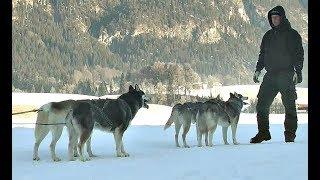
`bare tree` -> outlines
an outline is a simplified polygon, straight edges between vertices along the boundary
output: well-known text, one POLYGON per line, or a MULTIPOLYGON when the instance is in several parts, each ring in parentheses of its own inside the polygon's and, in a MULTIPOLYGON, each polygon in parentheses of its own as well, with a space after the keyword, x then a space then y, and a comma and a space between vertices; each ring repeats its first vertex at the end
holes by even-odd
POLYGON ((198 83, 200 80, 200 76, 194 71, 189 63, 186 63, 184 66, 184 77, 185 81, 184 85, 185 91, 185 95, 186 95, 188 91, 189 95, 192 88, 194 83, 198 83))
POLYGON ((166 88, 164 84, 160 82, 158 83, 157 84, 155 88, 155 92, 157 99, 157 103, 160 104, 164 104, 166 99, 165 92, 166 92, 166 88))

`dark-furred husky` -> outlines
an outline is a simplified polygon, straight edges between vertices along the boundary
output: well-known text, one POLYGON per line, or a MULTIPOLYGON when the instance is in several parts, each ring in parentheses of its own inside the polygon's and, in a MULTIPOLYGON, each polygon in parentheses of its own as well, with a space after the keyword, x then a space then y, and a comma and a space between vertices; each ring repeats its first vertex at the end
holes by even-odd
POLYGON ((74 161, 73 151, 78 148, 80 160, 85 161, 90 159, 83 156, 83 146, 87 141, 87 149, 89 156, 93 156, 91 149, 91 143, 90 139, 93 128, 97 128, 101 130, 113 133, 116 145, 116 153, 118 157, 128 157, 129 155, 124 149, 122 138, 124 133, 128 127, 131 121, 135 116, 139 109, 143 107, 147 108, 150 107, 146 104, 148 99, 143 91, 136 84, 134 89, 130 84, 129 91, 126 93, 121 95, 119 98, 106 101, 102 108, 97 107, 90 102, 81 102, 76 105, 69 114, 66 119, 66 125, 68 129, 69 135, 69 147, 68 145, 69 159, 74 161))

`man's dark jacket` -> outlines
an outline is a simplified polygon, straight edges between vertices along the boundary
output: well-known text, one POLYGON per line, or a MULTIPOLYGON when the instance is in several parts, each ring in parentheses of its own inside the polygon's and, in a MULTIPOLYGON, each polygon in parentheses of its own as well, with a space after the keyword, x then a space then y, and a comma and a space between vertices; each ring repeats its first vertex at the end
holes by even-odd
POLYGON ((282 6, 277 6, 268 12, 268 17, 269 23, 272 28, 266 32, 263 37, 262 42, 260 48, 260 52, 258 61, 256 65, 256 71, 261 71, 264 67, 268 73, 276 73, 282 71, 295 71, 301 77, 301 71, 303 67, 304 54, 301 37, 297 31, 291 28, 290 23, 286 17, 285 12, 282 6), (281 24, 275 27, 272 23, 271 15, 275 11, 277 11, 281 17, 281 24))

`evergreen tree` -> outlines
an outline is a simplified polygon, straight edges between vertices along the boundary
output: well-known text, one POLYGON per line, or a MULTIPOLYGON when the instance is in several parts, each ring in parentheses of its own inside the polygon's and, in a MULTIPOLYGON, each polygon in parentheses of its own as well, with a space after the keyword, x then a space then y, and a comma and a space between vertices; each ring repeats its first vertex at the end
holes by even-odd
POLYGON ((119 87, 120 87, 119 90, 119 94, 123 94, 126 90, 125 85, 125 77, 123 73, 122 73, 120 78, 119 87))
POLYGON ((110 86, 109 90, 110 94, 114 94, 115 86, 115 82, 114 84, 113 78, 110 82, 110 86))
POLYGON ((84 80, 86 81, 80 81, 74 89, 73 93, 80 94, 91 95, 95 95, 95 89, 93 85, 94 84, 91 84, 89 80, 84 80))
POLYGON ((52 86, 50 90, 50 93, 56 93, 56 91, 54 87, 52 86))
POLYGON ((107 95, 107 85, 105 81, 102 81, 99 86, 98 89, 98 96, 102 96, 107 95))
POLYGON ((30 91, 31 93, 35 93, 35 86, 33 84, 30 91))

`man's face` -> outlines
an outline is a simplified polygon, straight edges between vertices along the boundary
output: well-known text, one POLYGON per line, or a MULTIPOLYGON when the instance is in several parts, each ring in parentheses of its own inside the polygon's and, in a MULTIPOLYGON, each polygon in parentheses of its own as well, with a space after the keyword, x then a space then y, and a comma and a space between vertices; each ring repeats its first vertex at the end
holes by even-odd
POLYGON ((271 15, 272 23, 274 26, 278 26, 279 25, 281 21, 281 17, 278 15, 271 15))

